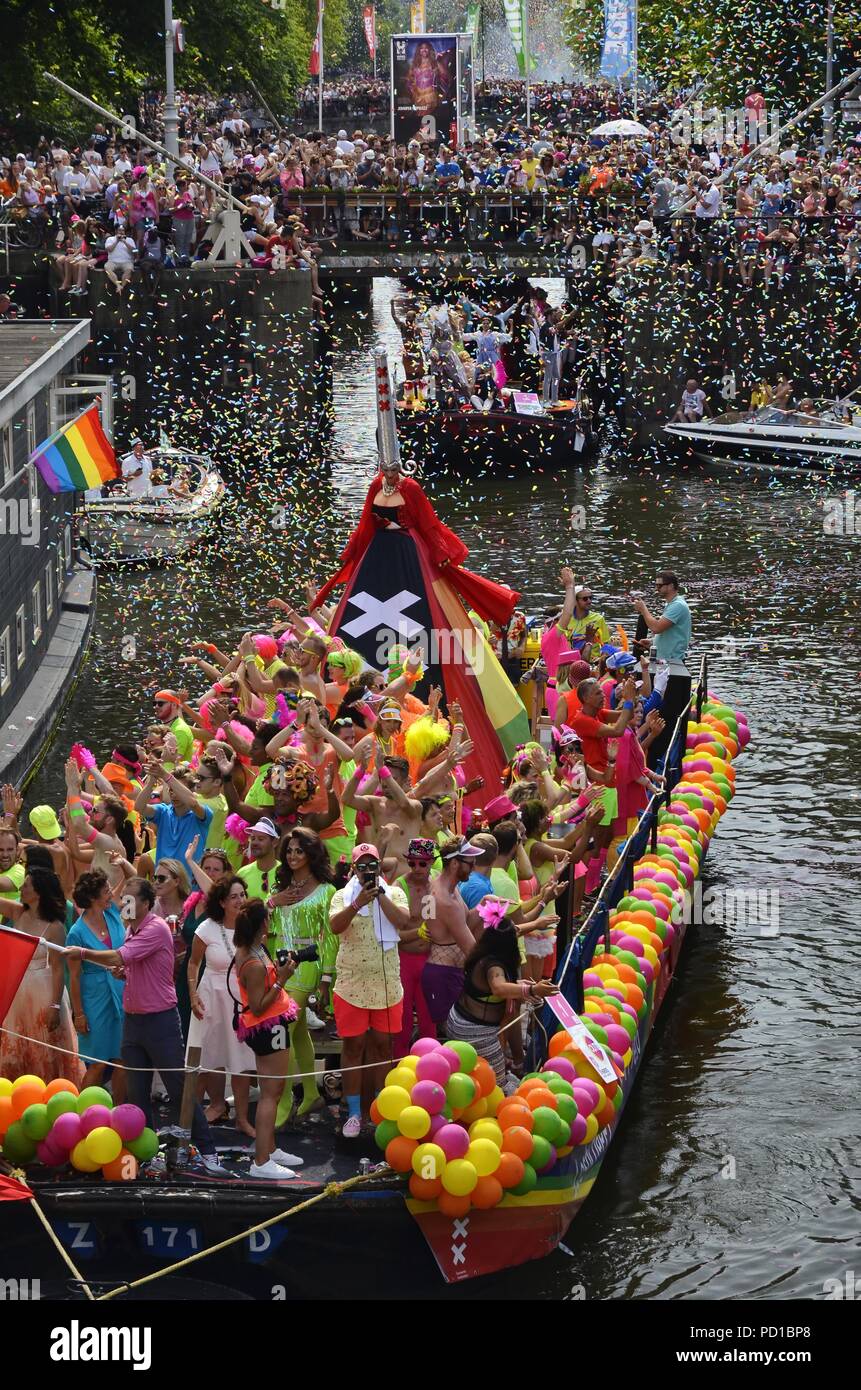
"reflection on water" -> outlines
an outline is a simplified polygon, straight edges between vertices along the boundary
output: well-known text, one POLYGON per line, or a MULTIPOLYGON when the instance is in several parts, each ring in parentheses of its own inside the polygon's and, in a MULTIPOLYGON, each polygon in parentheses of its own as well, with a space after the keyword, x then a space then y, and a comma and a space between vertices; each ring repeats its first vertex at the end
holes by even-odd
MULTIPOLYGON (((823 1282, 858 1263, 857 954, 860 927, 852 886, 860 868, 858 539, 823 534, 823 486, 814 480, 657 468, 636 472, 619 457, 590 475, 533 472, 499 485, 480 468, 432 484, 441 517, 464 537, 477 569, 521 588, 526 608, 537 612, 558 595, 558 567, 567 561, 591 585, 608 620, 632 623, 623 596, 633 588, 651 593, 656 570, 670 566, 681 574, 693 612, 696 661, 708 652, 713 690, 748 714, 755 739, 739 765, 739 790, 710 854, 705 881, 713 890, 778 891, 779 936, 730 920, 694 927, 640 1078, 597 1185, 566 1240, 572 1252, 450 1293, 462 1299, 486 1294, 567 1297, 581 1285, 588 1298, 821 1297, 823 1282), (586 531, 571 532, 568 519, 576 502, 586 509, 586 531)), ((265 411, 224 395, 191 403, 173 433, 192 447, 217 422, 222 455, 232 466, 233 510, 215 549, 175 569, 103 581, 97 641, 58 740, 30 793, 36 802, 62 797, 62 756, 76 736, 106 755, 121 733, 138 732, 155 684, 184 682, 178 659, 193 639, 236 635, 265 620, 267 597, 285 593, 300 601, 304 580, 325 575, 356 516, 375 456, 371 347, 399 341, 387 307, 396 283, 377 280, 372 306, 338 314, 333 353, 334 424, 329 472, 284 466, 291 441, 268 429, 265 411), (123 663, 119 639, 132 632, 138 659, 123 663)))

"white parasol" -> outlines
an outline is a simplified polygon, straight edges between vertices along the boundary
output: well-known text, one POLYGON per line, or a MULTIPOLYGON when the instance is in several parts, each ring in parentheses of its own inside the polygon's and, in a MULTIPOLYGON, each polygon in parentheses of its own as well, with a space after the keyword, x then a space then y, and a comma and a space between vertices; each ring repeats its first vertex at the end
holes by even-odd
POLYGON ((651 131, 640 123, 636 121, 627 119, 618 119, 602 124, 589 132, 594 136, 607 136, 632 137, 651 136, 651 131))

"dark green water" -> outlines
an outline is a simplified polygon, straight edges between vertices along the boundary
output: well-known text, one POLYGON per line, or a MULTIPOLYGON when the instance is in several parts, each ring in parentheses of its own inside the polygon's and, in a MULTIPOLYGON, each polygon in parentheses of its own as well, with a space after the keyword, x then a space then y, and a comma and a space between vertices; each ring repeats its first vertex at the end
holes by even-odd
MULTIPOLYGON (((473 567, 522 590, 527 608, 540 609, 557 594, 559 565, 568 562, 591 585, 608 620, 630 622, 623 595, 632 588, 651 590, 656 569, 672 566, 683 576, 694 619, 694 659, 708 652, 713 691, 748 714, 755 740, 739 763, 738 792, 713 844, 705 878, 719 911, 728 891, 758 894, 779 911, 778 934, 736 919, 693 927, 634 1093, 595 1188, 568 1235, 566 1253, 448 1296, 647 1298, 822 1298, 824 1283, 860 1266, 857 955, 861 924, 855 898, 861 823, 859 539, 823 533, 823 499, 834 491, 814 481, 712 470, 636 472, 619 456, 587 477, 535 470, 500 486, 481 467, 428 488, 442 516, 469 543, 473 567), (569 529, 573 504, 586 508, 586 531, 569 529)), ((219 389, 182 399, 171 428, 177 443, 211 446, 231 466, 236 503, 216 553, 158 573, 103 580, 96 642, 55 744, 29 794, 35 802, 62 798, 62 757, 76 737, 106 756, 120 735, 139 735, 155 687, 182 682, 178 659, 191 639, 233 638, 264 620, 266 598, 279 593, 300 602, 307 577, 323 578, 355 518, 376 458, 370 352, 377 343, 398 343, 387 307, 394 283, 377 280, 373 306, 337 313, 333 359, 334 423, 328 476, 282 467, 302 431, 279 428, 264 400, 219 389), (136 657, 125 661, 122 651, 134 637, 136 657)))

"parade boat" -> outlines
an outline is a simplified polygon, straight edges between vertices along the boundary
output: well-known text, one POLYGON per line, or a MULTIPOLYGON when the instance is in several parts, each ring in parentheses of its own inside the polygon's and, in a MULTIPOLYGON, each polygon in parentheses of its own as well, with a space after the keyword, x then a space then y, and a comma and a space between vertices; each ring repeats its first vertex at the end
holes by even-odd
POLYGON ((566 469, 590 466, 598 455, 599 441, 592 417, 576 400, 562 400, 555 406, 544 408, 535 393, 504 390, 505 410, 479 410, 469 407, 449 411, 430 401, 422 410, 399 406, 397 423, 406 453, 430 474, 448 467, 474 469, 489 466, 514 472, 532 468, 566 469))
MULTIPOLYGON (((680 715, 667 753, 665 788, 653 795, 579 932, 560 946, 560 998, 544 1006, 527 1055, 533 1073, 573 1054, 557 1047, 559 1020, 600 1018, 607 998, 619 996, 633 945, 658 936, 624 920, 649 903, 662 909, 653 919, 662 947, 641 1001, 628 985, 628 1000, 638 1004, 619 1078, 592 1131, 554 1155, 528 1192, 508 1190, 490 1210, 474 1207, 456 1218, 410 1193, 406 1173, 393 1171, 369 1136, 350 1142, 337 1136, 335 1115, 327 1106, 283 1140, 305 1160, 295 1178, 273 1183, 249 1182, 248 1167, 254 1152, 220 1129, 219 1155, 228 1175, 213 1178, 193 1160, 151 1164, 134 1182, 106 1181, 102 1175, 29 1167, 25 1179, 79 1277, 57 1285, 57 1297, 81 1297, 80 1279, 98 1296, 145 1280, 146 1297, 221 1296, 234 1288, 253 1298, 397 1296, 432 1296, 442 1285, 491 1276, 554 1254, 593 1187, 622 1120, 658 1017, 675 978, 685 938, 687 914, 668 911, 685 881, 691 887, 726 802, 717 789, 734 787, 733 758, 750 736, 745 722, 708 694, 705 660, 690 707, 680 715), (697 844, 696 862, 680 848, 697 844)), ((8 1261, 24 1277, 45 1277, 46 1250, 27 1200, 5 1203, 4 1243, 8 1261)), ((330 1100, 337 1073, 321 1074, 324 1097, 330 1100)))
POLYGON ((842 468, 857 468, 861 461, 861 426, 847 421, 840 404, 805 402, 806 409, 782 410, 769 405, 745 411, 728 411, 716 417, 695 422, 674 422, 664 426, 664 434, 682 442, 699 458, 751 467, 788 468, 806 472, 842 468))
POLYGON ((158 489, 158 495, 131 497, 117 489, 101 500, 87 501, 77 515, 82 555, 94 567, 164 564, 185 555, 202 541, 215 520, 225 496, 225 486, 222 476, 208 455, 199 455, 180 448, 162 447, 150 451, 149 458, 164 480, 158 489), (183 494, 171 491, 182 479, 183 494))

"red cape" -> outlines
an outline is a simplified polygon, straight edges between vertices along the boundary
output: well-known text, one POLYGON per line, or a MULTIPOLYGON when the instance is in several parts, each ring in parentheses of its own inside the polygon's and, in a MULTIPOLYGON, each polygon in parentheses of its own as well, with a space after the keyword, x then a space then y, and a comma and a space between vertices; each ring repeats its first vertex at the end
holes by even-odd
MULTIPOLYGON (((463 542, 440 521, 420 485, 411 477, 402 477, 397 484, 405 502, 399 510, 399 523, 405 530, 423 541, 427 557, 437 578, 442 573, 464 601, 484 620, 507 625, 521 594, 460 568, 469 551, 463 542)), ((371 483, 358 524, 340 558, 338 571, 319 591, 314 600, 314 609, 326 602, 333 590, 339 585, 348 583, 356 571, 378 528, 386 523, 374 516, 372 508, 384 481, 381 472, 371 483)))

